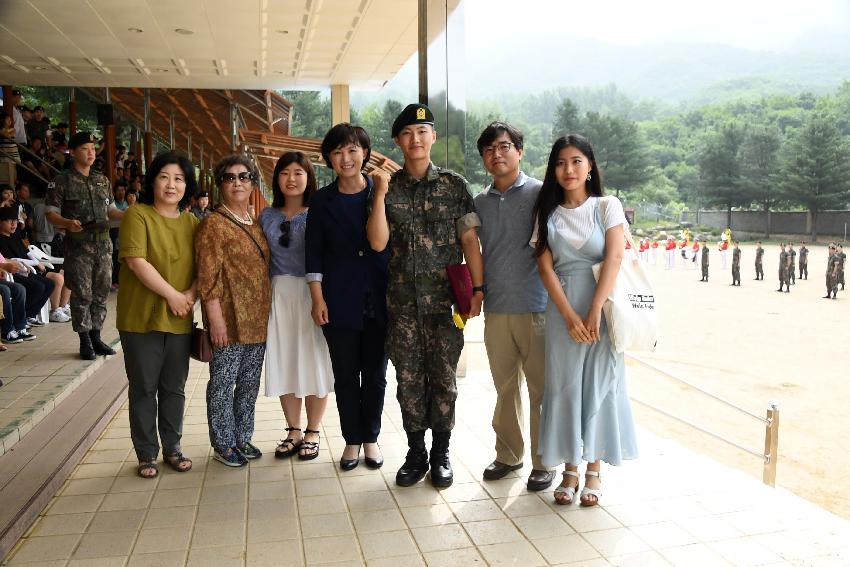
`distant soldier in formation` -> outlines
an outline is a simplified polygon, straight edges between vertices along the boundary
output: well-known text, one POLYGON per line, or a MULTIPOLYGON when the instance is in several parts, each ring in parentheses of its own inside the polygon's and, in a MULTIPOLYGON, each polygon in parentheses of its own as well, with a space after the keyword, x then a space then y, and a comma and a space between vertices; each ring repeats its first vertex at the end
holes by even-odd
POLYGON ((783 292, 783 285, 786 287, 785 292, 790 292, 790 281, 788 273, 788 266, 790 257, 783 242, 781 245, 781 250, 779 260, 778 276, 779 278, 779 287, 778 292, 783 292))
MULTIPOLYGON (((709 247, 706 245, 702 246, 701 259, 702 278, 700 281, 704 282, 708 282, 709 264, 709 247)), ((695 241, 695 246, 697 245, 695 241)))
POLYGON ((731 285, 736 286, 734 285, 740 286, 740 267, 741 251, 739 247, 739 243, 735 240, 734 243, 732 257, 732 273, 733 281, 731 285))
POLYGON ((809 251, 804 242, 801 242, 799 250, 799 266, 800 278, 807 280, 808 272, 807 266, 808 260, 808 253, 809 251))
POLYGON ((839 262, 837 278, 838 278, 837 283, 841 285, 842 292, 845 288, 845 281, 844 270, 846 258, 846 255, 843 251, 843 244, 837 244, 836 252, 839 258, 839 262))
POLYGON ((793 243, 789 242, 788 244, 789 264, 788 274, 790 281, 790 285, 795 285, 796 281, 796 273, 795 269, 796 265, 796 259, 797 253, 793 247, 793 243))
POLYGON ((837 295, 838 273, 841 260, 836 247, 834 244, 830 244, 828 254, 826 277, 826 284, 827 292, 824 298, 830 298, 835 299, 837 295))
POLYGON ((758 241, 757 243, 755 259, 755 268, 756 276, 755 280, 764 280, 763 262, 763 258, 764 250, 761 245, 761 241, 758 241))

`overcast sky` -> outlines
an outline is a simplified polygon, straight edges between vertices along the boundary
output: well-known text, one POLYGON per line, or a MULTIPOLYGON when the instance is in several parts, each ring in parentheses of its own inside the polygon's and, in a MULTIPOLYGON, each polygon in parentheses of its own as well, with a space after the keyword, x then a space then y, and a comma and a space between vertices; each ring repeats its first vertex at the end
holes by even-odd
POLYGON ((757 50, 779 50, 793 46, 802 39, 825 33, 850 34, 850 0, 497 0, 465 0, 465 23, 467 31, 467 49, 492 41, 493 30, 503 30, 507 27, 532 39, 535 33, 562 30, 567 37, 588 37, 609 43, 629 45, 673 42, 716 43, 757 50))

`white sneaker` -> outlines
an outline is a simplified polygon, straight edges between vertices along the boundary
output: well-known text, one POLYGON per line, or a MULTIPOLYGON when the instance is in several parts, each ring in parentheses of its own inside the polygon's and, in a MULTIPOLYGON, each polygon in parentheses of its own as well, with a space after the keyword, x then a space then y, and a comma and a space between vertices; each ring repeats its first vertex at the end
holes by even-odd
POLYGON ((44 322, 43 324, 37 317, 29 317, 31 318, 27 318, 27 325, 31 327, 37 327, 44 326, 44 322))
POLYGON ((63 323, 70 321, 70 317, 61 308, 57 308, 51 312, 49 318, 50 322, 63 323))
POLYGON ((69 304, 59 308, 60 309, 69 317, 70 320, 71 314, 71 309, 69 304))

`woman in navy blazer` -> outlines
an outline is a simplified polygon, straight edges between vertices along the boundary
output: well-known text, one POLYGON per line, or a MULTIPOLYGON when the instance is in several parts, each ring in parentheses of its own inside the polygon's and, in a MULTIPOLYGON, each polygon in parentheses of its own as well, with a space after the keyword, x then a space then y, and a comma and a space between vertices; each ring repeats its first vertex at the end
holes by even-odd
POLYGON ((344 123, 332 127, 323 139, 321 150, 325 162, 337 175, 335 181, 319 190, 312 198, 308 212, 306 234, 306 272, 312 298, 312 316, 317 325, 321 325, 328 344, 334 375, 334 384, 342 434, 347 444, 340 460, 340 469, 351 470, 359 464, 360 447, 363 446, 366 466, 379 469, 384 461, 378 444, 386 383, 387 358, 384 349, 386 330, 386 295, 389 251, 374 252, 366 240, 367 202, 375 183, 388 184, 388 174, 380 172, 369 177, 362 173, 363 165, 368 162, 371 151, 369 136, 363 128, 344 123))

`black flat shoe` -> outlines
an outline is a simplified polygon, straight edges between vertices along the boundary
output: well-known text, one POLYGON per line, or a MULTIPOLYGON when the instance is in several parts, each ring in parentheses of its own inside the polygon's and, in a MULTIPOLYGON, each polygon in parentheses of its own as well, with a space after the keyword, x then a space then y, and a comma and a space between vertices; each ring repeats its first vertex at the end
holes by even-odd
POLYGON ((340 459, 339 464, 341 470, 345 471, 349 471, 354 469, 358 466, 360 461, 359 457, 354 459, 340 459))
POLYGON ((366 466, 371 469, 379 469, 383 466, 384 462, 383 456, 376 459, 373 459, 369 457, 365 457, 364 460, 366 466))

